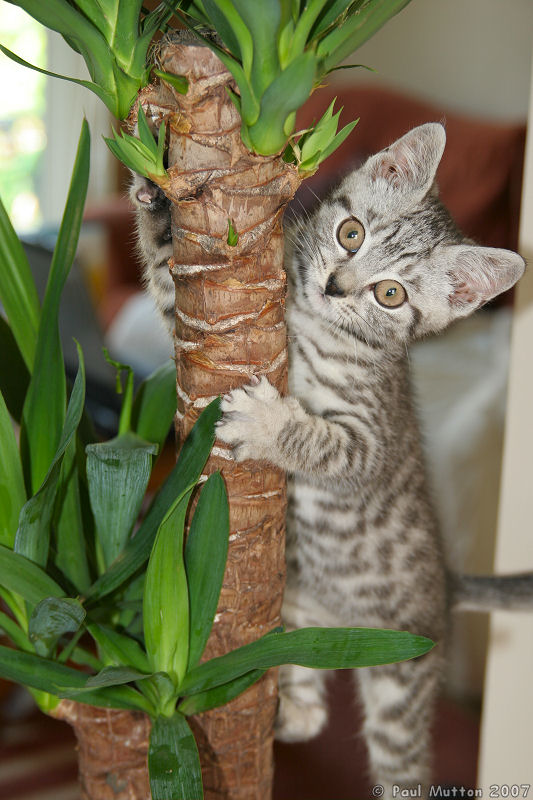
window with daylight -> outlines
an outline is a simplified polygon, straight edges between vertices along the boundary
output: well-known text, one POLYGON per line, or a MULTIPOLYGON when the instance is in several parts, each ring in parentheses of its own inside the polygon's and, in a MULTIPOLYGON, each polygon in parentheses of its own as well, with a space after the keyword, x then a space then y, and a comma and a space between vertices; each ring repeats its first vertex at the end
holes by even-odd
MULTIPOLYGON (((2 88, 2 102, 0 106, 0 195, 16 229, 21 233, 33 232, 42 222, 42 212, 40 200, 40 183, 42 176, 43 156, 46 145, 45 110, 45 76, 35 71, 23 68, 0 52, 0 84, 2 88)), ((17 7, 4 2, 0 6, 0 24, 3 45, 31 63, 45 65, 47 40, 45 29, 17 7)))

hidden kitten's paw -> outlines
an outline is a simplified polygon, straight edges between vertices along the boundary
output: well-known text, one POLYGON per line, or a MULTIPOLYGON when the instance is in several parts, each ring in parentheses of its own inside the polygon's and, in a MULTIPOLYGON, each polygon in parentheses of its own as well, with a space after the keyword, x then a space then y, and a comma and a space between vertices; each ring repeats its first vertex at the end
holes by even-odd
POLYGON ((327 710, 321 688, 315 685, 312 680, 304 680, 295 684, 290 684, 284 687, 283 676, 280 681, 279 701, 275 727, 275 738, 281 741, 290 742, 305 741, 315 737, 322 731, 327 721, 327 710))
POLYGON ((132 172, 132 181, 129 192, 130 200, 136 208, 154 212, 161 211, 169 208, 169 202, 162 190, 153 182, 147 178, 132 172))
POLYGON ((223 417, 217 424, 216 436, 233 447, 233 457, 238 461, 250 459, 269 459, 273 457, 272 444, 280 425, 280 420, 285 418, 285 405, 276 388, 270 384, 264 375, 260 380, 252 377, 251 383, 241 388, 235 389, 223 398, 221 405, 223 417))

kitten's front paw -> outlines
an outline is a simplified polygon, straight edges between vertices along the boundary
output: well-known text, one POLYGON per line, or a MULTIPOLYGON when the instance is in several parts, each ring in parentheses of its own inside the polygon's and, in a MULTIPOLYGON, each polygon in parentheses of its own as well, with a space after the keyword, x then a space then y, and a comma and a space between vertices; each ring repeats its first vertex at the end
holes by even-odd
POLYGON ((275 726, 275 738, 280 741, 287 742, 299 742, 306 741, 315 737, 323 730, 327 721, 327 710, 320 696, 312 697, 304 697, 292 696, 280 688, 278 709, 275 726))
POLYGON ((261 379, 253 378, 250 384, 232 391, 223 398, 221 405, 223 416, 216 426, 217 437, 233 447, 233 457, 238 461, 253 459, 258 460, 271 458, 271 445, 278 429, 284 403, 276 389, 264 375, 261 379))

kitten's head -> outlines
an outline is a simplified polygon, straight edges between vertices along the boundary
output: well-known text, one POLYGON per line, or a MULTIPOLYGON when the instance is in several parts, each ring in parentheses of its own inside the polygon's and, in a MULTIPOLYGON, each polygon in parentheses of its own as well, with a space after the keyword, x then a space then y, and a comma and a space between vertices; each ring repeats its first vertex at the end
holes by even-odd
POLYGON ((296 241, 293 260, 293 276, 300 294, 317 314, 331 325, 378 346, 401 346, 429 333, 441 331, 455 319, 469 314, 502 292, 512 287, 524 272, 525 262, 519 255, 507 250, 475 246, 465 239, 438 198, 435 176, 445 145, 445 130, 439 123, 429 123, 414 129, 386 149, 368 159, 360 168, 349 174, 320 206, 309 221, 303 223, 292 233, 296 241))

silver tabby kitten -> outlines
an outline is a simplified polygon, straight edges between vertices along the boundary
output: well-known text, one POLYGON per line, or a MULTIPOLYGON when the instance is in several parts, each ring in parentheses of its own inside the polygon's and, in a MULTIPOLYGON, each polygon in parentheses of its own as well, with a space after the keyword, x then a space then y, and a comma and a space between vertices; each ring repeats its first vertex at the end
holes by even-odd
MULTIPOLYGON (((429 636, 441 644, 421 659, 355 671, 365 710, 365 732, 373 781, 385 787, 385 797, 392 797, 394 785, 410 787, 430 784, 430 731, 434 702, 441 681, 443 646, 449 608, 460 603, 466 608, 532 607, 533 583, 531 576, 493 579, 452 576, 445 567, 439 532, 429 494, 417 422, 411 398, 407 346, 416 339, 441 330, 515 284, 524 271, 524 260, 511 251, 478 247, 465 240, 438 199, 434 177, 445 146, 445 132, 440 124, 426 124, 414 130, 349 174, 308 220, 302 221, 293 233, 295 247, 287 265, 291 280, 287 305, 290 357, 290 396, 283 398, 264 376, 224 397, 217 437, 231 445, 235 460, 266 459, 290 473, 287 545, 288 579, 283 611, 285 626, 361 626, 395 628, 429 636)), ((327 716, 323 671, 290 666, 281 669, 277 736, 289 742, 310 738, 322 729, 327 716)), ((159 288, 160 252, 148 269, 148 282, 163 312, 173 304, 173 291, 164 299, 159 288)))

